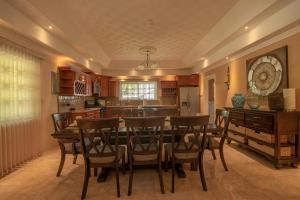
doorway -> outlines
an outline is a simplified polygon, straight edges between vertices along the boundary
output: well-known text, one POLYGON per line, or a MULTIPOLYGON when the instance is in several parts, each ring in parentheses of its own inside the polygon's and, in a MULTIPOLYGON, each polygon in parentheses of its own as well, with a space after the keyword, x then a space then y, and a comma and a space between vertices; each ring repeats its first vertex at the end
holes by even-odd
POLYGON ((210 117, 209 121, 210 121, 211 124, 214 120, 215 118, 214 114, 215 116, 215 98, 214 93, 215 87, 214 89, 215 81, 214 79, 210 79, 208 82, 208 109, 210 117))
POLYGON ((205 109, 205 113, 209 115, 210 117, 209 121, 211 122, 209 123, 213 123, 215 118, 215 111, 216 107, 215 102, 216 95, 215 88, 215 74, 211 75, 210 75, 205 78, 205 105, 204 103, 205 109))

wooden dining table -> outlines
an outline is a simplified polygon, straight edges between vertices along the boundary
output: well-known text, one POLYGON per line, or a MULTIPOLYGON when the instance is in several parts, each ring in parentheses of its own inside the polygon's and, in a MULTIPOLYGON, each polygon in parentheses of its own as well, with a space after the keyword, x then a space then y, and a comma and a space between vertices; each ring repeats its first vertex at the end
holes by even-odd
MULTIPOLYGON (((78 127, 76 122, 71 124, 66 128, 65 128, 63 133, 55 133, 51 134, 53 138, 62 140, 67 139, 79 139, 79 127, 78 127)), ((122 145, 126 145, 127 143, 127 132, 124 119, 120 118, 120 125, 118 131, 119 137, 119 144, 122 145)), ((166 117, 166 118, 163 137, 163 143, 171 143, 172 135, 172 128, 170 124, 170 117, 166 117)), ((109 169, 105 168, 101 169, 101 172, 98 177, 98 181, 101 182, 105 181, 108 175, 109 169)), ((206 132, 209 134, 216 133, 220 131, 218 127, 213 124, 208 124, 206 132)), ((184 178, 187 176, 186 175, 181 164, 177 164, 179 165, 176 165, 176 171, 179 178, 184 178)), ((113 144, 114 138, 112 136, 111 140, 113 144)))

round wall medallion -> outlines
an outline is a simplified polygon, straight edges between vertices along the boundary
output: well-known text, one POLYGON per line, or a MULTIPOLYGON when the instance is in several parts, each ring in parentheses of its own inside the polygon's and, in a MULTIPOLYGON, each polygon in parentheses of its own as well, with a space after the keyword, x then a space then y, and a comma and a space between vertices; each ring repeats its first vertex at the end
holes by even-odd
POLYGON ((276 57, 268 55, 269 56, 262 56, 257 59, 250 67, 250 69, 248 73, 248 80, 249 88, 251 92, 257 95, 266 96, 276 91, 276 90, 279 86, 282 80, 282 74, 283 68, 281 63, 276 57))

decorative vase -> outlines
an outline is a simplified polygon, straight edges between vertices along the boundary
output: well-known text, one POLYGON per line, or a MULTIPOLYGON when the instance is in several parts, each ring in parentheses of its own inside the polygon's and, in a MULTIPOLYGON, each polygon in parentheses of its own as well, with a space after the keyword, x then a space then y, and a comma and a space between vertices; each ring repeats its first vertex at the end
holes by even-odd
POLYGON ((234 108, 243 108, 245 103, 245 97, 240 94, 242 93, 236 93, 231 99, 233 107, 234 108))
POLYGON ((269 108, 270 110, 279 111, 283 111, 284 109, 284 102, 283 93, 273 93, 268 96, 268 102, 269 108))
POLYGON ((255 94, 254 94, 250 91, 249 91, 246 98, 247 104, 248 105, 250 109, 254 110, 258 110, 261 105, 261 97, 255 94))

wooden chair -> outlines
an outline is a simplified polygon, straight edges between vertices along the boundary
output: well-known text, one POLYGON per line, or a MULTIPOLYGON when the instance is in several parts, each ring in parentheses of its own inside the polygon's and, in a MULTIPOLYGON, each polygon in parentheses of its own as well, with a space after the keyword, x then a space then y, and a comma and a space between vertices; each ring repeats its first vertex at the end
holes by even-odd
POLYGON ((91 168, 108 167, 114 167, 116 171, 116 176, 117 196, 120 197, 119 174, 119 169, 120 161, 122 161, 123 172, 126 169, 124 168, 125 162, 125 147, 119 146, 118 142, 119 138, 118 139, 119 118, 107 118, 105 119, 82 119, 77 122, 80 129, 80 138, 83 154, 85 166, 85 170, 84 181, 81 198, 83 200, 86 196, 91 168))
POLYGON ((217 131, 211 131, 211 135, 208 135, 208 147, 207 147, 212 153, 214 160, 216 160, 216 156, 214 150, 217 149, 219 150, 220 156, 222 162, 223 168, 224 166, 225 171, 228 171, 224 156, 224 151, 223 149, 225 141, 227 137, 227 134, 229 122, 228 119, 229 115, 229 111, 221 109, 217 109, 216 111, 216 115, 215 124, 209 124, 208 129, 212 129, 217 131))
POLYGON ((199 172, 202 184, 203 190, 207 192, 207 189, 204 172, 203 165, 203 156, 206 145, 206 129, 209 122, 209 116, 186 116, 182 117, 171 117, 172 135, 172 143, 166 146, 165 151, 169 151, 164 155, 171 155, 172 167, 172 194, 175 190, 175 164, 182 163, 191 163, 198 162, 199 166, 199 172), (191 140, 187 138, 191 135, 197 139, 191 140))
POLYGON ((131 195, 132 191, 133 173, 133 166, 138 165, 158 165, 158 171, 161 193, 164 193, 164 187, 162 173, 162 168, 161 164, 162 158, 163 133, 165 117, 135 117, 133 118, 125 118, 125 125, 127 129, 127 145, 129 162, 130 174, 128 190, 128 195, 131 195))
MULTIPOLYGON (((73 164, 76 164, 77 156, 79 153, 80 141, 78 138, 74 137, 63 137, 60 139, 58 139, 58 143, 60 148, 61 154, 61 158, 58 170, 56 176, 60 176, 64 165, 65 161, 66 154, 71 154, 74 156, 73 160, 73 164)), ((64 129, 71 123, 71 120, 70 113, 54 113, 53 115, 52 113, 52 118, 54 126, 55 132, 57 134, 63 134, 67 135, 67 133, 71 133, 73 131, 64 129)))

